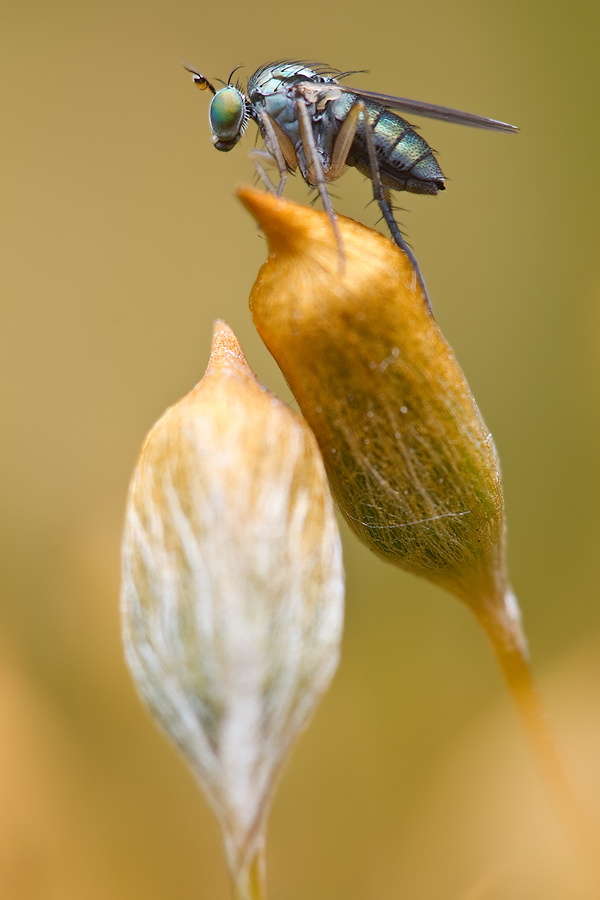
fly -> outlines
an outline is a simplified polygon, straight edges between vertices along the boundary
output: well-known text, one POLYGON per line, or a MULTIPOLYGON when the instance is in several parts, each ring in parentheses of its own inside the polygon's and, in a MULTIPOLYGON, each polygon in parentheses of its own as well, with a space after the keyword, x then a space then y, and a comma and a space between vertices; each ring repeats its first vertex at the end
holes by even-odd
POLYGON ((212 92, 209 115, 213 143, 219 151, 229 151, 238 143, 250 120, 256 122, 267 150, 250 152, 260 175, 269 190, 281 197, 288 174, 299 170, 306 184, 317 188, 334 232, 342 260, 343 248, 335 214, 326 185, 336 180, 352 165, 371 180, 374 196, 395 242, 408 256, 416 270, 422 289, 427 296, 417 261, 405 241, 394 217, 391 196, 392 190, 433 195, 445 189, 444 176, 429 145, 396 110, 477 128, 510 133, 518 132, 517 126, 449 108, 347 86, 340 81, 357 72, 343 72, 324 66, 297 61, 279 61, 262 66, 248 79, 247 92, 231 82, 235 68, 224 86, 218 90, 193 67, 185 65, 198 88, 212 92), (275 163, 280 182, 275 187, 265 170, 263 162, 275 163))

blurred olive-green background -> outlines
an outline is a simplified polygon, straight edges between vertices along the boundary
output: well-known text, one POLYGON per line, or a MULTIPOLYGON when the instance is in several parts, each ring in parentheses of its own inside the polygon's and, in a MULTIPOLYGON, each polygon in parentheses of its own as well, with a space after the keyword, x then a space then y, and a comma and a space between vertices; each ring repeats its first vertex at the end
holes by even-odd
MULTIPOLYGON (((244 62, 244 77, 264 62, 285 57, 323 60, 342 69, 368 69, 353 83, 515 122, 522 129, 517 138, 415 119, 439 155, 448 190, 436 199, 399 194, 401 220, 422 267, 439 323, 456 351, 502 456, 508 516, 510 565, 538 673, 572 777, 590 813, 600 825, 600 328, 598 51, 600 8, 595 0, 333 4, 104 0, 48 3, 8 0, 0 11, 2 375, 2 583, 0 679, 0 896, 5 900, 227 900, 228 886, 216 824, 181 760, 144 714, 122 661, 118 621, 119 538, 128 479, 144 434, 165 408, 189 390, 204 373, 213 319, 222 317, 233 327, 258 378, 289 401, 289 391, 253 329, 246 300, 267 246, 232 194, 236 182, 253 180, 254 125, 234 153, 217 154, 210 143, 206 96, 196 91, 181 65, 181 56, 214 80, 244 62)), ((269 900, 571 900, 588 895, 571 847, 556 824, 483 635, 457 600, 376 560, 344 530, 348 591, 344 653, 334 684, 285 771, 270 820, 268 854, 269 900)), ((338 211, 374 225, 368 182, 351 170, 333 190, 338 211)), ((287 195, 304 201, 309 191, 295 178, 287 195)))

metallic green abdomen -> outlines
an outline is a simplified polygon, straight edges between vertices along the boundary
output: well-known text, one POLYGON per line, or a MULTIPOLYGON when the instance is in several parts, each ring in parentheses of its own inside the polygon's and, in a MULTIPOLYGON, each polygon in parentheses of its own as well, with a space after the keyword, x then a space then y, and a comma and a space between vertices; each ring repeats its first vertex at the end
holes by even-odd
MULTIPOLYGON (((365 100, 365 104, 371 126, 383 185, 396 190, 405 190, 416 193, 435 194, 444 189, 444 177, 431 149, 425 140, 415 132, 407 121, 378 104, 365 100)), ((371 177, 364 125, 361 116, 347 163, 356 167, 367 176, 371 177)), ((358 98, 351 94, 346 94, 336 101, 335 118, 341 120, 345 117, 358 98)))

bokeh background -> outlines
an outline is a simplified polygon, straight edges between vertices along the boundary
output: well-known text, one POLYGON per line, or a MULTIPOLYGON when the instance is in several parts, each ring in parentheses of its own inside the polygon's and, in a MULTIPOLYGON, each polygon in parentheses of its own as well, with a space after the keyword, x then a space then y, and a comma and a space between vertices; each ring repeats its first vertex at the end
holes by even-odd
MULTIPOLYGON (((600 330, 598 49, 600 8, 596 0, 434 0, 426 5, 379 2, 368 4, 201 3, 188 0, 5 0, 0 13, 2 342, 0 734, 0 896, 6 900, 193 900, 227 900, 229 889, 216 824, 184 765, 141 708, 121 658, 118 611, 120 533, 128 478, 144 435, 159 415, 198 381, 207 361, 212 321, 219 316, 231 324, 259 378, 286 400, 293 399, 252 327, 246 299, 267 247, 233 194, 235 183, 252 180, 253 129, 233 154, 217 154, 210 144, 206 96, 196 91, 180 63, 181 56, 215 79, 243 62, 246 76, 262 63, 284 57, 324 60, 335 67, 369 69, 353 83, 508 120, 522 127, 516 138, 420 120, 421 132, 438 151, 449 189, 437 199, 400 195, 401 219, 424 272, 439 323, 454 347, 499 449, 505 481, 513 585, 521 602, 536 668, 573 781, 590 814, 600 827, 600 425, 600 330)), ((336 680, 285 771, 270 820, 268 847, 269 898, 292 900, 569 900, 591 896, 575 852, 554 818, 483 634, 455 599, 378 561, 344 529, 348 591, 344 655, 336 680)), ((351 170, 335 187, 337 210, 374 225, 368 182, 351 170)), ((295 178, 288 195, 305 201, 308 190, 295 178)))

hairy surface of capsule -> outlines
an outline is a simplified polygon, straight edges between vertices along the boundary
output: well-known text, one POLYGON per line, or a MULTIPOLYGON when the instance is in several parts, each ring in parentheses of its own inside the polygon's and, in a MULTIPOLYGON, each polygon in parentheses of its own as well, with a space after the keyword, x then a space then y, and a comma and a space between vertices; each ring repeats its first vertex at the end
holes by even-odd
POLYGON ((252 374, 233 335, 223 323, 218 323, 209 366, 203 380, 159 420, 146 439, 130 486, 123 543, 122 615, 126 656, 139 691, 161 726, 181 749, 206 792, 222 827, 233 880, 246 880, 263 839, 265 817, 281 765, 290 746, 307 721, 337 666, 343 614, 343 573, 340 541, 327 481, 314 435, 301 417, 263 388, 252 374))
POLYGON ((290 385, 319 442, 335 498, 351 529, 381 557, 438 583, 466 599, 476 590, 495 595, 505 593, 503 500, 500 475, 493 441, 452 351, 427 308, 416 274, 406 255, 382 235, 348 219, 338 218, 346 258, 344 273, 340 273, 331 227, 322 213, 243 188, 240 196, 268 235, 270 253, 257 278, 250 300, 254 322, 290 385))

